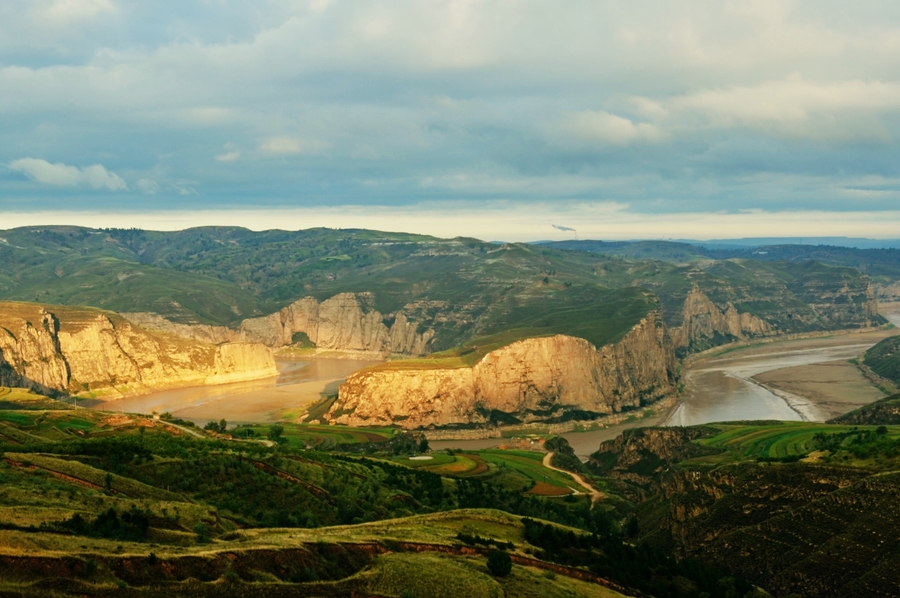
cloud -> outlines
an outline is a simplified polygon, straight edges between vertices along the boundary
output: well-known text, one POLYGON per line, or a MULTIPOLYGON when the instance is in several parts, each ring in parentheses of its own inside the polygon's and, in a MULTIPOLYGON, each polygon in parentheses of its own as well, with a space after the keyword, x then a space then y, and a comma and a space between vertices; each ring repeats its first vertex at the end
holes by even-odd
MULTIPOLYGON (((812 3, 771 0, 592 2, 569 5, 462 0, 345 2, 323 0, 122 2, 118 0, 33 0, 0 3, 0 100, 1 165, 22 156, 51 156, 64 164, 49 178, 87 187, 82 169, 66 170, 64 165, 106 163, 115 155, 115 168, 137 192, 150 192, 138 180, 158 181, 153 205, 190 209, 221 202, 308 205, 351 202, 407 204, 424 200, 480 201, 501 198, 526 203, 575 199, 629 204, 650 212, 762 207, 841 207, 862 175, 900 176, 900 76, 896 67, 900 43, 900 3, 860 0, 849 11, 836 0, 812 3), (812 190, 802 181, 821 176, 829 180, 812 190), (759 174, 786 175, 780 180, 752 179, 759 174)), ((856 193, 852 201, 866 209, 882 209, 891 201, 887 193, 856 193)), ((51 203, 63 195, 49 185, 31 190, 51 203)), ((0 208, 17 205, 14 194, 0 192, 0 208)), ((96 199, 64 199, 90 209, 96 199)))
POLYGON ((39 15, 53 22, 64 24, 92 19, 103 13, 115 13, 118 9, 115 3, 111 0, 53 0, 38 3, 37 10, 39 15))
POLYGON ((660 141, 664 136, 663 131, 654 124, 642 123, 636 123, 627 118, 601 110, 597 111, 583 111, 570 116, 565 126, 567 131, 583 139, 615 144, 624 144, 640 141, 660 141))
POLYGON ((160 186, 157 182, 151 179, 146 178, 142 178, 137 181, 136 185, 140 191, 146 194, 156 194, 159 190, 160 186))
POLYGON ((12 170, 23 173, 29 178, 38 182, 55 186, 72 187, 85 185, 98 189, 106 189, 112 191, 127 190, 127 185, 123 179, 116 174, 107 170, 104 166, 97 164, 81 168, 60 163, 52 164, 42 159, 28 158, 22 158, 9 163, 8 167, 12 170))
POLYGON ((743 128, 782 137, 830 140, 852 140, 865 139, 887 142, 891 137, 889 118, 900 113, 900 82, 879 80, 865 81, 855 79, 824 82, 813 81, 796 73, 782 79, 764 81, 756 84, 700 89, 666 99, 632 98, 631 102, 639 111, 654 115, 658 123, 680 136, 712 129, 732 129, 743 128))
POLYGON ((552 227, 558 230, 565 232, 576 232, 576 229, 570 227, 553 224, 551 224, 552 227))
POLYGON ((815 83, 795 74, 783 80, 768 81, 752 86, 736 86, 698 91, 674 99, 671 103, 672 108, 694 110, 704 114, 718 124, 726 125, 767 122, 779 123, 804 120, 821 113, 831 114, 851 110, 867 111, 872 110, 900 110, 900 83, 894 82, 849 80, 826 83, 815 83))
POLYGON ((284 155, 291 155, 303 153, 303 147, 298 139, 287 137, 274 137, 263 141, 260 145, 260 150, 266 153, 284 155))

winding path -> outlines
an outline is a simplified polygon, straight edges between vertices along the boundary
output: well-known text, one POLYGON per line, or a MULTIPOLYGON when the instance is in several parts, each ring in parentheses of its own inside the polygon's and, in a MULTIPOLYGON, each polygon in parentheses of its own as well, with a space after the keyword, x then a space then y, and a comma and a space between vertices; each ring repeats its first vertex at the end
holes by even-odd
MULTIPOLYGON (((552 466, 551 462, 554 452, 548 452, 543 458, 542 463, 544 467, 570 476, 581 486, 587 490, 586 494, 590 494, 592 504, 606 498, 605 493, 599 491, 594 488, 586 481, 582 475, 552 466)), ((585 494, 585 492, 579 492, 573 489, 573 494, 585 494)))

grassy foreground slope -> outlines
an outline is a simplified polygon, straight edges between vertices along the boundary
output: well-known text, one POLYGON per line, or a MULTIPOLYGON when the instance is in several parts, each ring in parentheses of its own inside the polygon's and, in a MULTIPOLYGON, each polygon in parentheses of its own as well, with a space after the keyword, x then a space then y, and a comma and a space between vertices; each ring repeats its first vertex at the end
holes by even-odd
MULTIPOLYGON (((484 472, 403 466, 418 439, 400 433, 353 437, 354 445, 333 444, 329 450, 309 450, 279 434, 244 433, 251 427, 205 432, 186 430, 183 422, 84 410, 29 393, 3 391, 0 473, 0 596, 80 595, 87 596, 352 596, 608 596, 627 595, 730 596, 718 580, 733 579, 726 573, 699 563, 680 562, 665 553, 631 545, 621 534, 619 504, 592 505, 587 495, 554 496, 536 491, 539 478, 564 478, 558 471, 542 474, 539 455, 519 452, 487 451, 479 455, 484 472), (490 573, 486 557, 497 549, 509 555, 513 567, 507 576, 490 573), (682 593, 686 578, 692 590, 682 593)), ((442 465, 455 464, 455 455, 433 453, 442 465)), ((744 582, 729 581, 744 596, 753 589, 744 582)))

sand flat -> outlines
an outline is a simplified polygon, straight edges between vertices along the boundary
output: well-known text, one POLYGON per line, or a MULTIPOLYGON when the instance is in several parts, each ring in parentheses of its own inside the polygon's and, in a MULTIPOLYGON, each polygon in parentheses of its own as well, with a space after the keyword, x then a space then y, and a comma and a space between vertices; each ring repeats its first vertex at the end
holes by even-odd
POLYGON ((758 382, 777 391, 803 397, 813 403, 824 419, 830 419, 882 398, 886 395, 871 383, 856 366, 848 361, 840 360, 779 369, 761 373, 753 377, 758 382))

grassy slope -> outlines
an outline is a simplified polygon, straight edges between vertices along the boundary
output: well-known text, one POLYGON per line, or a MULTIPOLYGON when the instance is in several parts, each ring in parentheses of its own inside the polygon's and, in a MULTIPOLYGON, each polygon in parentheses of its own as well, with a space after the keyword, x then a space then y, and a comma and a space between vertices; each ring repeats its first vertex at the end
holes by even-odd
POLYGON ((900 425, 900 394, 895 394, 840 416, 832 420, 832 423, 856 425, 900 425))
POLYGON ((652 241, 621 242, 582 241, 547 242, 544 246, 563 249, 587 251, 636 259, 650 259, 681 263, 688 263, 706 260, 749 259, 767 262, 785 261, 792 262, 816 261, 833 266, 850 267, 865 273, 877 280, 894 281, 900 280, 900 249, 862 249, 821 245, 817 246, 794 244, 763 246, 748 248, 707 248, 680 242, 652 241))
POLYGON ((883 340, 868 350, 865 354, 863 363, 878 375, 900 385, 900 336, 894 336, 883 340))
MULTIPOLYGON (((321 579, 341 580, 310 584, 308 593, 357 590, 395 597, 407 589, 423 595, 452 595, 593 596, 619 596, 600 586, 517 565, 509 577, 497 580, 487 572, 484 556, 397 552, 371 559, 352 557, 366 566, 354 575, 357 566, 328 555, 362 543, 394 547, 396 542, 422 542, 456 548, 460 532, 517 544, 516 553, 526 556, 520 517, 494 510, 464 509, 395 518, 410 513, 417 501, 403 490, 415 482, 400 479, 388 488, 383 472, 318 452, 290 453, 287 458, 274 456, 280 452, 248 441, 223 444, 176 435, 179 430, 136 416, 124 416, 84 410, 14 389, 0 389, 0 398, 13 410, 0 410, 4 424, 43 444, 38 448, 6 446, 0 466, 0 588, 24 595, 45 595, 47 580, 55 577, 82 596, 121 592, 121 580, 128 579, 133 596, 215 595, 231 561, 243 580, 241 595, 274 595, 289 588, 313 571, 321 579), (249 516, 226 508, 228 497, 264 484, 253 508, 265 507, 286 488, 304 484, 326 494, 316 498, 326 510, 345 504, 393 504, 393 508, 378 515, 384 521, 310 529, 261 527, 249 516), (62 534, 60 524, 77 514, 88 521, 111 508, 123 513, 134 507, 151 516, 151 527, 145 541, 62 534), (309 563, 282 569, 280 551, 301 551, 309 563), (155 573, 147 561, 148 550, 166 564, 166 574, 155 573), (197 526, 207 526, 216 539, 209 543, 197 542, 197 526), (197 481, 168 489, 178 478, 197 481), (151 451, 148 455, 128 456, 143 447, 151 451), (453 575, 452 583, 435 584, 445 575, 453 575), (190 576, 208 583, 178 582, 190 576), (209 489, 217 486, 226 492, 221 497, 209 489), (157 475, 171 468, 176 477, 157 475), (250 461, 244 469, 236 467, 242 459, 250 461), (154 588, 164 577, 170 585, 154 588), (7 569, 10 556, 18 564, 7 569)), ((371 441, 379 437, 378 431, 330 430, 306 426, 288 426, 285 435, 322 434, 334 440, 371 441)), ((489 451, 498 470, 513 462, 532 473, 540 468, 539 455, 489 451)), ((481 478, 487 482, 503 481, 496 475, 481 478)))
POLYGON ((496 308, 497 318, 485 326, 486 335, 477 337, 449 350, 433 354, 421 359, 392 361, 370 368, 374 370, 451 368, 470 367, 479 362, 487 353, 523 339, 563 334, 585 339, 599 347, 619 340, 652 310, 659 308, 655 298, 639 288, 632 288, 610 291, 586 287, 561 290, 549 298, 553 303, 535 302, 517 302, 511 298, 496 308))

